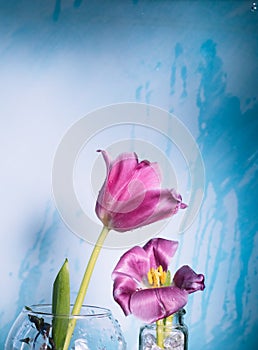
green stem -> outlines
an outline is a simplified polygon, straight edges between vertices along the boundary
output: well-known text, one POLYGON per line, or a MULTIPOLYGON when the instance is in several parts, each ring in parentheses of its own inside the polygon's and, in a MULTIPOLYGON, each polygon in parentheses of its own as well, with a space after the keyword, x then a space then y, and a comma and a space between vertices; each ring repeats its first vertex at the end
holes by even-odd
MULTIPOLYGON (((84 274, 78 294, 72 311, 72 315, 79 315, 81 310, 82 305, 88 288, 89 282, 99 254, 105 240, 109 232, 109 229, 105 226, 104 226, 101 232, 95 245, 84 274)), ((76 318, 71 318, 68 327, 65 341, 64 345, 63 350, 68 350, 68 349, 72 336, 76 323, 76 318)))
POLYGON ((157 345, 162 349, 164 349, 163 342, 164 335, 164 331, 163 326, 164 326, 163 321, 163 319, 156 321, 156 333, 157 345))
POLYGON ((163 319, 156 321, 156 333, 157 345, 162 349, 164 349, 164 339, 168 334, 171 329, 172 331, 173 315, 173 314, 163 319))

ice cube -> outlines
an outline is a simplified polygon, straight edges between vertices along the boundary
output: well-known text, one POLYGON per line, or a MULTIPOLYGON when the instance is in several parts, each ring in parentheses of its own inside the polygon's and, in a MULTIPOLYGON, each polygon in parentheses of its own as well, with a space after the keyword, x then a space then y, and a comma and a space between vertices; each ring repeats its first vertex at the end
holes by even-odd
POLYGON ((154 344, 151 348, 151 350, 161 350, 161 349, 158 345, 154 344))
POLYGON ((161 350, 161 348, 155 344, 151 345, 148 345, 143 347, 143 350, 161 350))
POLYGON ((156 344, 156 340, 154 336, 155 335, 150 334, 152 333, 148 333, 144 335, 143 344, 146 346, 152 346, 156 344))
POLYGON ((148 333, 144 335, 143 340, 143 350, 161 350, 161 348, 156 344, 156 340, 155 336, 150 333, 148 333))
POLYGON ((184 337, 183 333, 178 331, 173 331, 164 341, 164 347, 166 350, 170 350, 174 349, 179 350, 184 350, 184 337))

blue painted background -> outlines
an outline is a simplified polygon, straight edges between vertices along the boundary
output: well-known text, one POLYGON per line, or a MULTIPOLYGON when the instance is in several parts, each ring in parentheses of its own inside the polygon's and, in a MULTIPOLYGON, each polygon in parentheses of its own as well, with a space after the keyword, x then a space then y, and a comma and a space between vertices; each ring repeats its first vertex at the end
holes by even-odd
MULTIPOLYGON (((56 211, 51 190, 51 173, 54 155, 61 138, 69 127, 93 109, 117 102, 141 102, 153 104, 174 113, 190 130, 201 150, 206 170, 205 200, 196 220, 185 236, 175 237, 181 241, 179 264, 189 263, 198 271, 205 273, 207 286, 206 290, 191 297, 187 307, 186 320, 190 330, 190 349, 226 350, 255 349, 258 321, 257 264, 258 260, 257 209, 258 140, 258 59, 258 11, 251 11, 252 1, 100 1, 92 2, 84 0, 5 1, 0 0, 0 78, 1 154, 0 191, 1 195, 0 228, 1 239, 0 252, 0 348, 2 349, 9 328, 23 305, 51 301, 50 286, 65 257, 69 257, 74 297, 92 247, 69 232, 56 211)), ((123 328, 129 349, 137 349, 137 334, 140 323, 132 317, 125 318, 112 299, 110 272, 123 251, 103 249, 88 294, 88 303, 110 307, 123 328)))

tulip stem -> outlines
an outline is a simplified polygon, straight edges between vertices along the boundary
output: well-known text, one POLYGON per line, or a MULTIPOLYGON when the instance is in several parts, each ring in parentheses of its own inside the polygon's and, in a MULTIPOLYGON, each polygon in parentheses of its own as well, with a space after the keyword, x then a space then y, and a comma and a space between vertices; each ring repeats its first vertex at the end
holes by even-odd
POLYGON ((171 315, 163 319, 156 321, 156 333, 157 345, 162 349, 164 349, 164 338, 169 334, 172 329, 173 317, 173 315, 171 315))
POLYGON ((163 319, 156 321, 156 333, 157 345, 162 349, 164 349, 163 343, 164 333, 164 328, 163 319))
MULTIPOLYGON (((77 297, 72 310, 72 315, 79 315, 81 310, 82 305, 86 294, 91 276, 97 260, 99 254, 105 240, 109 232, 109 228, 103 225, 103 228, 94 247, 83 277, 77 297)), ((72 336, 76 323, 76 318, 71 318, 68 327, 64 345, 62 350, 68 350, 68 349, 72 336)))

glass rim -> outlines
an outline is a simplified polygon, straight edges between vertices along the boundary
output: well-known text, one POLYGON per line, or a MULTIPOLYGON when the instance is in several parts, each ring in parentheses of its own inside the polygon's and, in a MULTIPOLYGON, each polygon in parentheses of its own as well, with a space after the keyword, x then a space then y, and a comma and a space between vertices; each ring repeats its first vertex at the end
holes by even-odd
MULTIPOLYGON (((25 306, 21 312, 28 313, 35 315, 50 316, 54 317, 67 318, 67 317, 70 319, 74 318, 78 319, 81 318, 85 318, 98 317, 98 318, 111 316, 112 314, 110 309, 103 307, 92 305, 82 305, 80 314, 74 314, 74 315, 70 313, 69 315, 62 314, 54 315, 52 312, 52 304, 44 303, 46 304, 35 304, 28 306, 30 307, 25 306), (87 313, 82 311, 85 310, 85 309, 89 311, 94 309, 95 313, 87 313), (50 307, 50 311, 44 310, 50 307)), ((70 308, 72 308, 74 304, 70 304, 70 308)))

